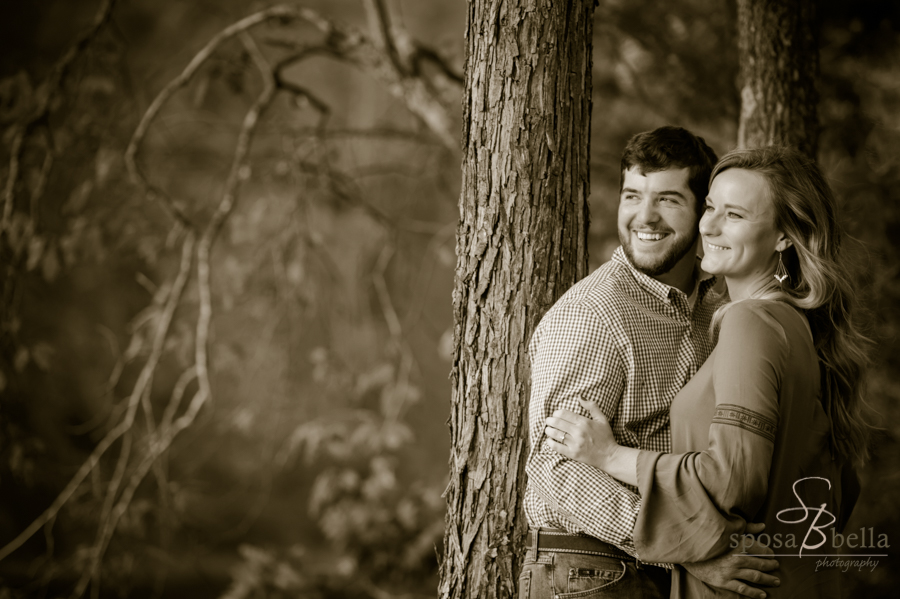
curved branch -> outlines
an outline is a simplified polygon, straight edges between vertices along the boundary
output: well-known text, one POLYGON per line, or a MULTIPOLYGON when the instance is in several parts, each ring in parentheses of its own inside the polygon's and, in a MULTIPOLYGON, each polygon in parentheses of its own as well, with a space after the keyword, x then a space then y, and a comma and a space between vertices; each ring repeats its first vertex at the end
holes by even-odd
POLYGON ((14 539, 0 549, 0 561, 6 557, 22 545, 46 524, 53 519, 97 465, 100 459, 111 446, 130 429, 141 397, 162 354, 165 338, 189 276, 193 253, 194 239, 193 234, 188 234, 183 245, 180 269, 168 298, 157 327, 152 350, 147 362, 141 372, 130 396, 126 413, 122 421, 104 436, 64 489, 47 509, 14 539))
POLYGON ((402 63, 395 44, 389 12, 386 7, 383 0, 363 0, 368 17, 373 38, 377 47, 383 52, 394 67, 400 72, 407 71, 402 63))
POLYGON ((72 596, 81 597, 91 580, 96 580, 99 572, 99 564, 124 514, 127 510, 139 485, 179 433, 192 424, 203 405, 212 397, 208 368, 208 343, 212 314, 209 261, 212 247, 223 223, 233 211, 241 183, 249 177, 248 157, 252 139, 262 115, 271 104, 277 90, 273 71, 251 37, 240 31, 243 43, 263 77, 264 88, 246 114, 239 134, 231 167, 222 198, 197 245, 197 278, 200 304, 195 337, 195 367, 198 389, 184 414, 169 425, 186 386, 192 377, 183 374, 177 383, 161 426, 151 432, 152 439, 138 465, 133 471, 129 481, 108 517, 102 519, 101 528, 93 549, 92 566, 82 574, 72 596))
POLYGON ((394 252, 394 248, 390 244, 386 244, 383 248, 377 261, 372 277, 373 284, 375 288, 390 335, 398 345, 402 343, 403 330, 389 293, 384 275, 391 258, 394 252))
POLYGON ((427 80, 420 76, 405 73, 395 66, 387 55, 379 50, 363 36, 349 29, 341 30, 335 29, 328 40, 336 57, 346 60, 372 73, 386 85, 389 92, 404 102, 409 110, 421 120, 442 142, 448 148, 458 148, 458 141, 453 121, 444 100, 438 97, 427 80))
POLYGON ((2 221, 0 221, 0 233, 7 231, 10 225, 14 203, 14 189, 19 176, 19 166, 22 149, 26 135, 27 125, 18 130, 13 140, 11 151, 9 169, 4 194, 4 207, 2 217, 2 221))
POLYGON ((136 159, 139 148, 149 128, 162 108, 175 92, 187 85, 200 68, 223 43, 261 23, 276 19, 287 20, 303 18, 322 28, 322 19, 315 13, 306 9, 282 5, 277 5, 244 18, 221 31, 209 41, 176 78, 169 82, 155 98, 141 119, 127 147, 125 154, 125 163, 132 181, 151 199, 159 199, 169 215, 187 227, 192 225, 191 221, 180 207, 161 190, 151 185, 140 169, 136 159))
POLYGON ((417 72, 420 71, 420 64, 425 61, 429 62, 438 68, 441 73, 450 80, 459 85, 463 85, 465 80, 463 74, 453 69, 444 57, 432 48, 417 45, 413 59, 414 65, 417 72))
MULTIPOLYGON (((380 36, 385 36, 389 47, 395 50, 393 58, 389 50, 381 48, 360 32, 350 27, 338 24, 310 11, 300 17, 317 27, 326 37, 324 51, 336 59, 350 63, 370 73, 383 83, 390 93, 405 104, 408 110, 421 120, 437 137, 446 148, 458 148, 458 138, 448 105, 449 101, 439 96, 426 78, 406 67, 396 48, 391 25, 377 5, 369 5, 375 20, 373 26, 380 36), (310 18, 313 13, 316 19, 310 18)), ((298 54, 281 62, 282 67, 308 56, 314 51, 309 48, 302 48, 298 54)), ((379 0, 366 0, 371 3, 379 0)))

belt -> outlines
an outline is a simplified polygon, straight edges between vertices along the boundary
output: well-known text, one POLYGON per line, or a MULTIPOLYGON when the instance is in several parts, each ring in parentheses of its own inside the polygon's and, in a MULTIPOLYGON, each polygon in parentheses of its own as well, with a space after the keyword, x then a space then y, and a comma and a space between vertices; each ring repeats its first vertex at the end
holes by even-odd
POLYGON ((626 553, 613 545, 603 542, 591 536, 571 534, 561 529, 543 528, 533 528, 530 532, 531 541, 530 548, 536 552, 542 551, 596 555, 636 562, 636 558, 626 553))

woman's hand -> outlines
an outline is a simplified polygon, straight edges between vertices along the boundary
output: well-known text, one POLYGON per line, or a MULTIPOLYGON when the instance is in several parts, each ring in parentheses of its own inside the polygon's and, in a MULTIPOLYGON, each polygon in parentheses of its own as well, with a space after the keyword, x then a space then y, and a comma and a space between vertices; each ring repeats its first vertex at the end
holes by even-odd
POLYGON ((553 449, 567 458, 588 464, 607 471, 609 462, 620 447, 616 442, 607 418, 596 404, 578 398, 579 403, 590 413, 591 418, 584 417, 567 410, 556 410, 552 416, 547 418, 545 432, 553 449))

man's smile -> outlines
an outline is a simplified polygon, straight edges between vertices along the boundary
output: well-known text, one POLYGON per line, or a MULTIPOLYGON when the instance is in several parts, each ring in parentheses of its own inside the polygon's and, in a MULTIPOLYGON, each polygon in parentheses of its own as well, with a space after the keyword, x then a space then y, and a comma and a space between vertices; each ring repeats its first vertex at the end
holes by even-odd
POLYGON ((656 232, 634 231, 639 240, 648 242, 657 241, 661 240, 669 234, 662 232, 656 232))

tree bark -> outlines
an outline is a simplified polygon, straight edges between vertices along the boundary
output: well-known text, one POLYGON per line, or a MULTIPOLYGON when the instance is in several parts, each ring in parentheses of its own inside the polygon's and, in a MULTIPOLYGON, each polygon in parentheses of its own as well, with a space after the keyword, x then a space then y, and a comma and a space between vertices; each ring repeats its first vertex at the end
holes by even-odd
POLYGON ((738 136, 738 148, 757 147, 774 144, 783 144, 797 147, 813 159, 816 155, 818 141, 817 93, 816 84, 819 72, 818 48, 814 10, 814 0, 738 0, 738 17, 741 89, 741 111, 738 136))
POLYGON ((450 482, 446 494, 448 509, 440 597, 515 597, 527 526, 521 504, 525 482, 524 461, 527 454, 527 408, 530 373, 526 347, 533 330, 546 309, 587 270, 592 24, 593 0, 469 0, 463 128, 463 162, 454 295, 455 353, 452 382, 450 482))

